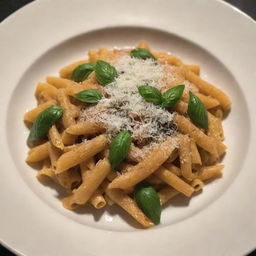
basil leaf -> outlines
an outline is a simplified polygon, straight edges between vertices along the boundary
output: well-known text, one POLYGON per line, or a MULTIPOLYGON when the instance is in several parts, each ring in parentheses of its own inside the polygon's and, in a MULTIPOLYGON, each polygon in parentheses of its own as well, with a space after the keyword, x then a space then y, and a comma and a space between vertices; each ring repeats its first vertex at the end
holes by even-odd
POLYGON ((28 142, 31 142, 41 138, 45 136, 53 124, 61 117, 63 113, 63 109, 59 106, 55 105, 53 105, 41 112, 37 117, 31 128, 30 133, 28 138, 28 142))
POLYGON ((89 63, 85 64, 82 64, 76 67, 73 71, 71 77, 75 82, 81 82, 83 81, 93 72, 95 63, 89 63))
POLYGON ((202 128, 207 130, 208 128, 208 117, 207 112, 204 105, 200 99, 195 95, 191 92, 189 92, 189 96, 188 111, 187 110, 188 115, 192 121, 193 123, 202 128))
POLYGON ((164 107, 168 107, 170 108, 174 106, 180 99, 184 90, 185 86, 183 85, 178 85, 166 91, 162 94, 162 106, 164 107))
POLYGON ((114 78, 118 76, 116 69, 107 62, 100 60, 98 60, 95 65, 95 68, 94 68, 97 81, 102 85, 106 85, 114 81, 114 78))
POLYGON ((125 158, 128 153, 129 150, 131 145, 131 133, 128 131, 122 131, 118 133, 118 134, 113 140, 110 146, 109 159, 111 165, 113 169, 114 168, 120 164, 125 158))
POLYGON ((75 98, 83 102, 90 103, 96 103, 100 101, 102 97, 101 93, 97 90, 92 89, 90 90, 85 90, 78 93, 73 96, 75 98))
POLYGON ((156 225, 160 223, 161 211, 160 199, 156 191, 153 187, 148 185, 144 183, 140 184, 138 184, 135 188, 135 192, 134 194, 136 202, 139 207, 149 219, 153 221, 156 225))
POLYGON ((144 60, 149 58, 155 60, 156 60, 156 59, 148 49, 142 48, 135 48, 137 49, 133 49, 130 53, 130 56, 136 58, 142 59, 144 60))
POLYGON ((161 104, 162 100, 162 96, 160 91, 156 88, 148 85, 142 85, 144 86, 139 86, 138 89, 140 94, 147 102, 151 102, 157 104, 161 104))

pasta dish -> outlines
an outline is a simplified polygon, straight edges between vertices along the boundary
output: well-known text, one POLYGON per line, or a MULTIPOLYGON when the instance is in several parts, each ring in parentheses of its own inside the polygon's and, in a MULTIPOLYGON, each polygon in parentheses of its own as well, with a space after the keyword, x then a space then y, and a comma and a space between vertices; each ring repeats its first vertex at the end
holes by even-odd
POLYGON ((89 58, 75 62, 61 69, 58 77, 47 77, 45 82, 37 84, 35 94, 38 105, 24 115, 24 121, 30 129, 28 144, 31 148, 26 159, 27 164, 40 163, 41 167, 36 176, 41 181, 48 179, 62 187, 67 195, 61 200, 64 207, 71 210, 90 204, 98 210, 106 206, 119 205, 145 229, 161 223, 161 207, 179 194, 189 198, 203 189, 205 181, 219 177, 224 166, 220 162, 226 150, 222 125, 222 120, 230 110, 231 102, 228 96, 217 87, 200 78, 200 66, 185 64, 182 60, 170 53, 151 51, 146 41, 141 41, 137 47, 130 49, 109 49, 90 50, 88 54, 89 58))

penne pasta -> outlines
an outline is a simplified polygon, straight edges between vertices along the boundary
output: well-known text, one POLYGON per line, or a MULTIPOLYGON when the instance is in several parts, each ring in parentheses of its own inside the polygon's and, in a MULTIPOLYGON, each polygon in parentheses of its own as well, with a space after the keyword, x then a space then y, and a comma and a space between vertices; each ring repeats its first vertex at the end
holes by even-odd
POLYGON ((90 203, 95 207, 93 208, 100 209, 102 208, 105 207, 106 203, 106 201, 102 194, 103 193, 99 190, 101 189, 96 189, 96 190, 90 199, 90 203))
POLYGON ((48 146, 49 142, 46 142, 29 150, 26 160, 27 163, 34 163, 39 162, 49 157, 48 146))
POLYGON ((213 113, 215 117, 220 118, 218 119, 222 120, 224 116, 223 111, 219 108, 217 108, 213 113))
POLYGON ((89 63, 89 60, 79 60, 81 61, 77 61, 70 64, 62 68, 59 72, 61 78, 63 78, 70 79, 73 71, 77 66, 84 64, 89 63))
POLYGON ((50 100, 57 100, 58 94, 58 89, 57 89, 53 86, 51 84, 45 83, 38 83, 38 86, 37 84, 35 95, 40 103, 42 103, 46 102, 50 100))
MULTIPOLYGON (((220 141, 224 136, 222 127, 221 122, 219 123, 220 120, 217 120, 213 115, 208 112, 209 126, 207 134, 210 135, 214 134, 214 136, 210 136, 208 137, 213 137, 213 139, 208 139, 205 135, 204 133, 191 123, 191 126, 188 120, 186 120, 186 118, 182 116, 177 116, 178 123, 177 123, 183 133, 188 133, 190 137, 196 140, 195 138, 197 138, 198 146, 203 145, 204 143, 204 147, 200 146, 205 149, 207 151, 212 154, 212 158, 213 158, 215 162, 217 158, 217 153, 220 157, 225 152, 226 148, 224 144, 220 141), (216 142, 216 148, 213 147, 211 153, 209 150, 211 149, 207 145, 207 143, 210 147, 211 140, 216 142), (204 137, 205 139, 204 141, 202 138, 199 137, 204 137), (189 131, 190 133, 187 132, 189 131), (215 139, 218 138, 217 140, 215 139)), ((184 115, 187 111, 187 104, 184 102, 180 101, 175 107, 178 112, 184 115)))
POLYGON ((204 186, 204 184, 202 180, 195 178, 197 179, 192 180, 191 184, 190 184, 195 190, 195 192, 197 192, 202 190, 204 186))
POLYGON ((175 56, 170 54, 161 52, 156 52, 154 51, 152 52, 155 57, 159 59, 163 59, 165 60, 167 64, 178 66, 181 66, 183 64, 182 61, 175 56))
POLYGON ((27 112, 26 113, 24 116, 24 121, 28 122, 33 123, 38 115, 43 111, 49 107, 56 104, 56 101, 54 100, 51 100, 47 101, 41 104, 35 108, 27 112))
POLYGON ((104 159, 99 161, 96 165, 90 172, 90 173, 80 186, 79 188, 73 191, 73 198, 75 203, 81 205, 86 204, 86 203, 104 180, 107 176, 110 171, 111 171, 111 167, 108 160, 104 159))
POLYGON ((209 96, 207 96, 203 94, 197 92, 197 93, 194 94, 202 101, 205 106, 206 109, 211 109, 216 107, 220 105, 219 101, 209 96))
POLYGON ((87 167, 91 170, 95 167, 95 161, 94 157, 93 157, 89 158, 89 159, 85 161, 87 167))
POLYGON ((68 174, 68 172, 66 172, 59 174, 56 173, 56 164, 61 154, 61 151, 55 147, 54 147, 52 143, 48 143, 48 148, 51 165, 51 168, 54 173, 56 178, 55 178, 58 184, 59 184, 68 191, 70 191, 72 182, 71 184, 70 178, 68 174))
POLYGON ((56 182, 57 182, 56 176, 55 175, 52 169, 50 168, 43 168, 39 171, 38 171, 37 175, 37 179, 42 182, 45 182, 45 178, 51 179, 52 180, 56 182))
POLYGON ((161 189, 158 191, 158 195, 160 199, 160 204, 163 205, 165 204, 170 200, 179 194, 180 193, 176 190, 167 185, 165 186, 161 189))
POLYGON ((85 90, 89 90, 91 89, 98 90, 99 88, 98 86, 92 83, 87 83, 89 84, 72 84, 68 86, 64 89, 66 95, 73 96, 78 93, 85 90))
POLYGON ((156 185, 163 184, 162 180, 158 178, 158 177, 154 175, 150 175, 150 176, 146 178, 146 182, 147 182, 152 185, 156 185))
POLYGON ((191 160, 192 164, 202 165, 202 163, 199 151, 198 150, 196 143, 195 144, 194 140, 189 141, 192 143, 190 143, 191 149, 191 160))
POLYGON ((193 176, 192 170, 191 151, 191 143, 189 138, 187 135, 179 136, 179 148, 178 148, 180 164, 181 173, 184 178, 188 180, 192 180, 194 175, 193 176))
POLYGON ((55 125, 53 125, 50 129, 48 133, 49 140, 51 141, 51 142, 55 147, 60 149, 61 150, 65 149, 64 148, 64 144, 63 144, 61 136, 58 131, 55 125))
POLYGON ((88 53, 90 63, 91 62, 95 62, 99 59, 98 52, 98 51, 93 50, 89 50, 88 53))
POLYGON ((101 60, 107 61, 111 61, 115 59, 115 55, 114 51, 110 51, 105 48, 100 48, 98 52, 98 59, 101 60))
POLYGON ((126 194, 132 194, 133 193, 135 188, 133 187, 129 187, 131 188, 127 188, 123 190, 126 194))
POLYGON ((106 194, 104 194, 105 202, 106 200, 107 205, 111 206, 115 204, 113 200, 106 194))
POLYGON ((79 205, 75 203, 73 199, 73 195, 72 194, 67 196, 63 198, 62 197, 62 201, 61 199, 63 207, 69 210, 74 210, 78 208, 79 206, 79 205))
POLYGON ((107 195, 111 200, 122 208, 129 214, 139 223, 145 228, 148 228, 154 226, 153 222, 150 221, 139 208, 133 199, 126 194, 120 189, 110 189, 108 185, 105 190, 105 192, 107 195))
POLYGON ((182 170, 171 163, 166 163, 162 166, 167 169, 174 174, 178 176, 182 176, 181 171, 182 170))
POLYGON ((61 154, 61 151, 55 147, 54 146, 50 141, 49 143, 47 143, 48 150, 49 154, 50 162, 51 162, 51 166, 55 173, 56 173, 56 165, 57 161, 61 154))
MULTIPOLYGON (((69 169, 66 173, 67 173, 70 184, 70 189, 72 190, 76 188, 82 183, 82 179, 79 168, 75 168, 77 167, 69 169)), ((64 173, 57 175, 58 176, 64 175, 64 173)))
POLYGON ((112 170, 109 174, 108 173, 107 179, 110 181, 114 180, 117 176, 118 177, 117 173, 112 170))
POLYGON ((141 48, 148 49, 149 51, 149 46, 147 42, 145 40, 141 40, 137 46, 137 48, 141 48))
POLYGON ((88 160, 81 162, 79 166, 80 166, 80 170, 83 182, 84 181, 85 181, 89 175, 90 175, 91 171, 88 167, 88 160))
POLYGON ((45 183, 46 181, 46 179, 56 182, 57 182, 57 180, 53 170, 52 171, 51 165, 49 159, 46 159, 44 162, 42 169, 38 171, 37 175, 37 179, 42 182, 45 183))
POLYGON ((144 155, 143 151, 139 148, 133 145, 132 145, 129 151, 127 157, 126 155, 126 159, 132 162, 138 162, 142 161, 142 160, 144 156, 144 155))
POLYGON ((64 146, 63 153, 69 152, 70 151, 77 147, 78 144, 74 144, 72 145, 64 146))
MULTIPOLYGON (((75 124, 75 118, 76 114, 72 105, 70 102, 69 98, 65 93, 64 89, 60 89, 60 91, 58 95, 58 101, 59 101, 61 106, 64 110, 62 117, 62 121, 64 128, 68 128, 70 126, 75 124)), ((69 134, 64 131, 62 135, 62 140, 64 145, 67 145, 74 144, 76 137, 76 136, 69 134)))
POLYGON ((198 178, 202 180, 206 180, 210 179, 215 178, 221 175, 221 172, 224 167, 224 165, 215 165, 211 166, 207 166, 202 168, 201 169, 198 174, 198 178))
POLYGON ((173 173, 163 167, 160 167, 154 174, 159 178, 172 187, 181 193, 190 198, 194 191, 194 188, 192 187, 187 183, 173 173))
POLYGON ((100 124, 86 121, 82 122, 80 122, 70 126, 65 130, 66 133, 74 135, 93 135, 98 134, 104 132, 105 129, 100 124))
POLYGON ((224 112, 228 112, 229 111, 231 106, 231 102, 228 96, 222 91, 218 88, 211 84, 205 81, 195 74, 189 70, 188 69, 184 69, 186 79, 198 86, 200 92, 201 92, 206 95, 210 95, 211 96, 219 101, 220 105, 224 111, 224 112))
POLYGON ((57 164, 56 173, 60 173, 65 171, 70 168, 84 161, 85 161, 95 155, 107 147, 107 138, 103 135, 101 135, 87 142, 82 143, 72 150, 61 155, 62 156, 58 159, 57 164))
POLYGON ((77 136, 67 133, 64 131, 63 132, 61 136, 62 141, 65 146, 72 145, 75 143, 77 136))
POLYGON ((205 150, 211 154, 217 159, 218 159, 218 153, 215 141, 214 139, 206 135, 199 129, 194 125, 186 118, 180 115, 176 114, 174 118, 175 123, 176 123, 178 128, 183 134, 187 134, 195 141, 197 145, 201 147, 205 150))
POLYGON ((109 188, 118 188, 125 189, 131 187, 135 185, 149 176, 157 169, 167 160, 171 153, 174 149, 175 148, 172 143, 172 140, 169 139, 161 144, 157 147, 143 159, 143 160, 133 167, 128 170, 130 171, 116 178, 109 184, 109 188))
MULTIPOLYGON (((215 150, 211 152, 207 151, 212 154, 216 162, 217 155, 215 154, 218 152, 219 156, 223 155, 224 151, 225 153, 226 147, 220 141, 224 139, 224 135, 222 126, 221 121, 208 112, 209 127, 208 128, 207 134, 215 140, 217 152, 215 150)), ((192 127, 196 128, 197 130, 196 126, 193 126, 193 123, 191 127, 185 127, 186 123, 188 126, 189 122, 184 119, 186 118, 182 116, 180 117, 181 116, 177 117, 179 124, 184 131, 185 134, 187 130, 193 131, 192 127)), ((181 114, 186 114, 187 110, 187 103, 181 101, 176 105, 175 109, 181 114)), ((199 137, 199 135, 205 137, 204 133, 202 133, 198 128, 197 132, 196 132, 198 136, 194 134, 193 136, 199 137)), ((188 135, 193 138, 191 134, 188 135)), ((202 141, 198 143, 202 143, 204 141, 202 141)))
POLYGON ((74 109, 73 109, 68 96, 66 95, 64 90, 62 89, 60 89, 60 91, 58 95, 58 101, 59 101, 61 106, 64 110, 62 118, 63 125, 66 129, 67 128, 70 126, 75 124, 75 120, 74 118, 75 116, 74 109))
POLYGON ((180 114, 185 115, 187 112, 188 104, 182 101, 179 101, 175 106, 175 110, 180 114))
POLYGON ((207 135, 211 137, 212 137, 218 141, 222 141, 224 138, 223 128, 222 127, 221 120, 212 115, 213 114, 208 113, 209 126, 208 128, 207 135))
POLYGON ((175 160, 178 156, 178 149, 177 148, 175 149, 174 150, 169 157, 166 162, 167 163, 172 163, 174 160, 175 162, 175 160))
POLYGON ((133 167, 134 165, 131 164, 126 162, 124 162, 118 165, 118 171, 119 169, 121 173, 124 173, 129 171, 129 168, 133 167))
POLYGON ((57 77, 54 77, 48 76, 46 79, 47 82, 53 86, 59 89, 61 89, 66 88, 70 86, 76 86, 78 85, 79 87, 79 84, 75 82, 68 79, 61 78, 57 77))
POLYGON ((200 73, 200 66, 198 65, 185 65, 187 69, 188 69, 197 75, 201 74, 200 73))

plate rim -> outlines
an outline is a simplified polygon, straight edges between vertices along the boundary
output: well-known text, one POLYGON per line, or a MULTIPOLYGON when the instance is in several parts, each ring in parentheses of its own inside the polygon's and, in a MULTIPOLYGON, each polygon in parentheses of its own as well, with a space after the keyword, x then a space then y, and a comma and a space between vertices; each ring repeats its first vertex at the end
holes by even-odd
MULTIPOLYGON (((16 16, 18 16, 23 13, 24 10, 30 8, 40 8, 40 6, 40 4, 44 1, 39 1, 37 0, 26 5, 22 8, 18 10, 11 15, 6 18, 8 19, 6 19, 0 23, 0 34, 2 30, 1 30, 4 26, 8 26, 8 21, 11 21, 16 19, 16 16)), ((242 14, 244 18, 248 19, 251 21, 253 21, 254 26, 256 23, 250 16, 242 12, 238 9, 230 4, 222 1, 220 0, 212 0, 212 2, 223 4, 230 7, 238 13, 238 15, 240 15, 242 14)), ((1 243, 10 250, 16 253, 16 254, 23 255, 17 249, 10 246, 8 245, 10 244, 5 242, 0 238, 1 243)), ((255 129, 255 121, 253 122, 252 120, 252 125, 255 129)), ((44 6, 44 4, 41 5, 42 6, 44 6)), ((250 103, 249 106, 251 103, 250 101, 250 103)), ((1 105, 0 107, 2 108, 1 105)), ((251 114, 253 113, 248 113, 251 114)), ((0 116, 2 116, 1 114, 0 116)), ((255 108, 255 105, 254 106, 255 108)))

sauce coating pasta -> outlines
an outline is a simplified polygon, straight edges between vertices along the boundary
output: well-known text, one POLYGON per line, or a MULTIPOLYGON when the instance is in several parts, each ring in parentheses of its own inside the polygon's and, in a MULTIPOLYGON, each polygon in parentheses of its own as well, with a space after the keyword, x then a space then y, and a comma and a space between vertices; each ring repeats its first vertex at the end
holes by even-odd
POLYGON ((63 206, 71 210, 91 204, 96 210, 113 205, 119 205, 145 229, 156 225, 151 216, 161 213, 160 209, 154 213, 149 211, 166 203, 178 194, 190 198, 198 191, 205 189, 205 180, 219 177, 224 166, 218 164, 227 147, 223 144, 224 135, 221 119, 230 111, 231 102, 228 96, 220 89, 199 77, 200 66, 185 64, 177 57, 168 53, 151 51, 146 41, 141 41, 135 49, 104 49, 88 51, 89 58, 72 63, 60 70, 60 77, 47 77, 45 82, 37 84, 36 91, 38 106, 24 114, 24 121, 32 126, 31 130, 42 129, 40 122, 49 107, 56 105, 62 108, 63 114, 38 141, 30 141, 30 149, 26 160, 29 164, 38 162, 43 165, 37 176, 39 180, 46 177, 65 189, 67 194, 62 200, 63 206), (144 199, 143 190, 149 186, 153 192, 144 199), (139 189, 141 198, 139 205, 135 194, 139 189), (113 162, 117 163, 114 167, 113 162))

